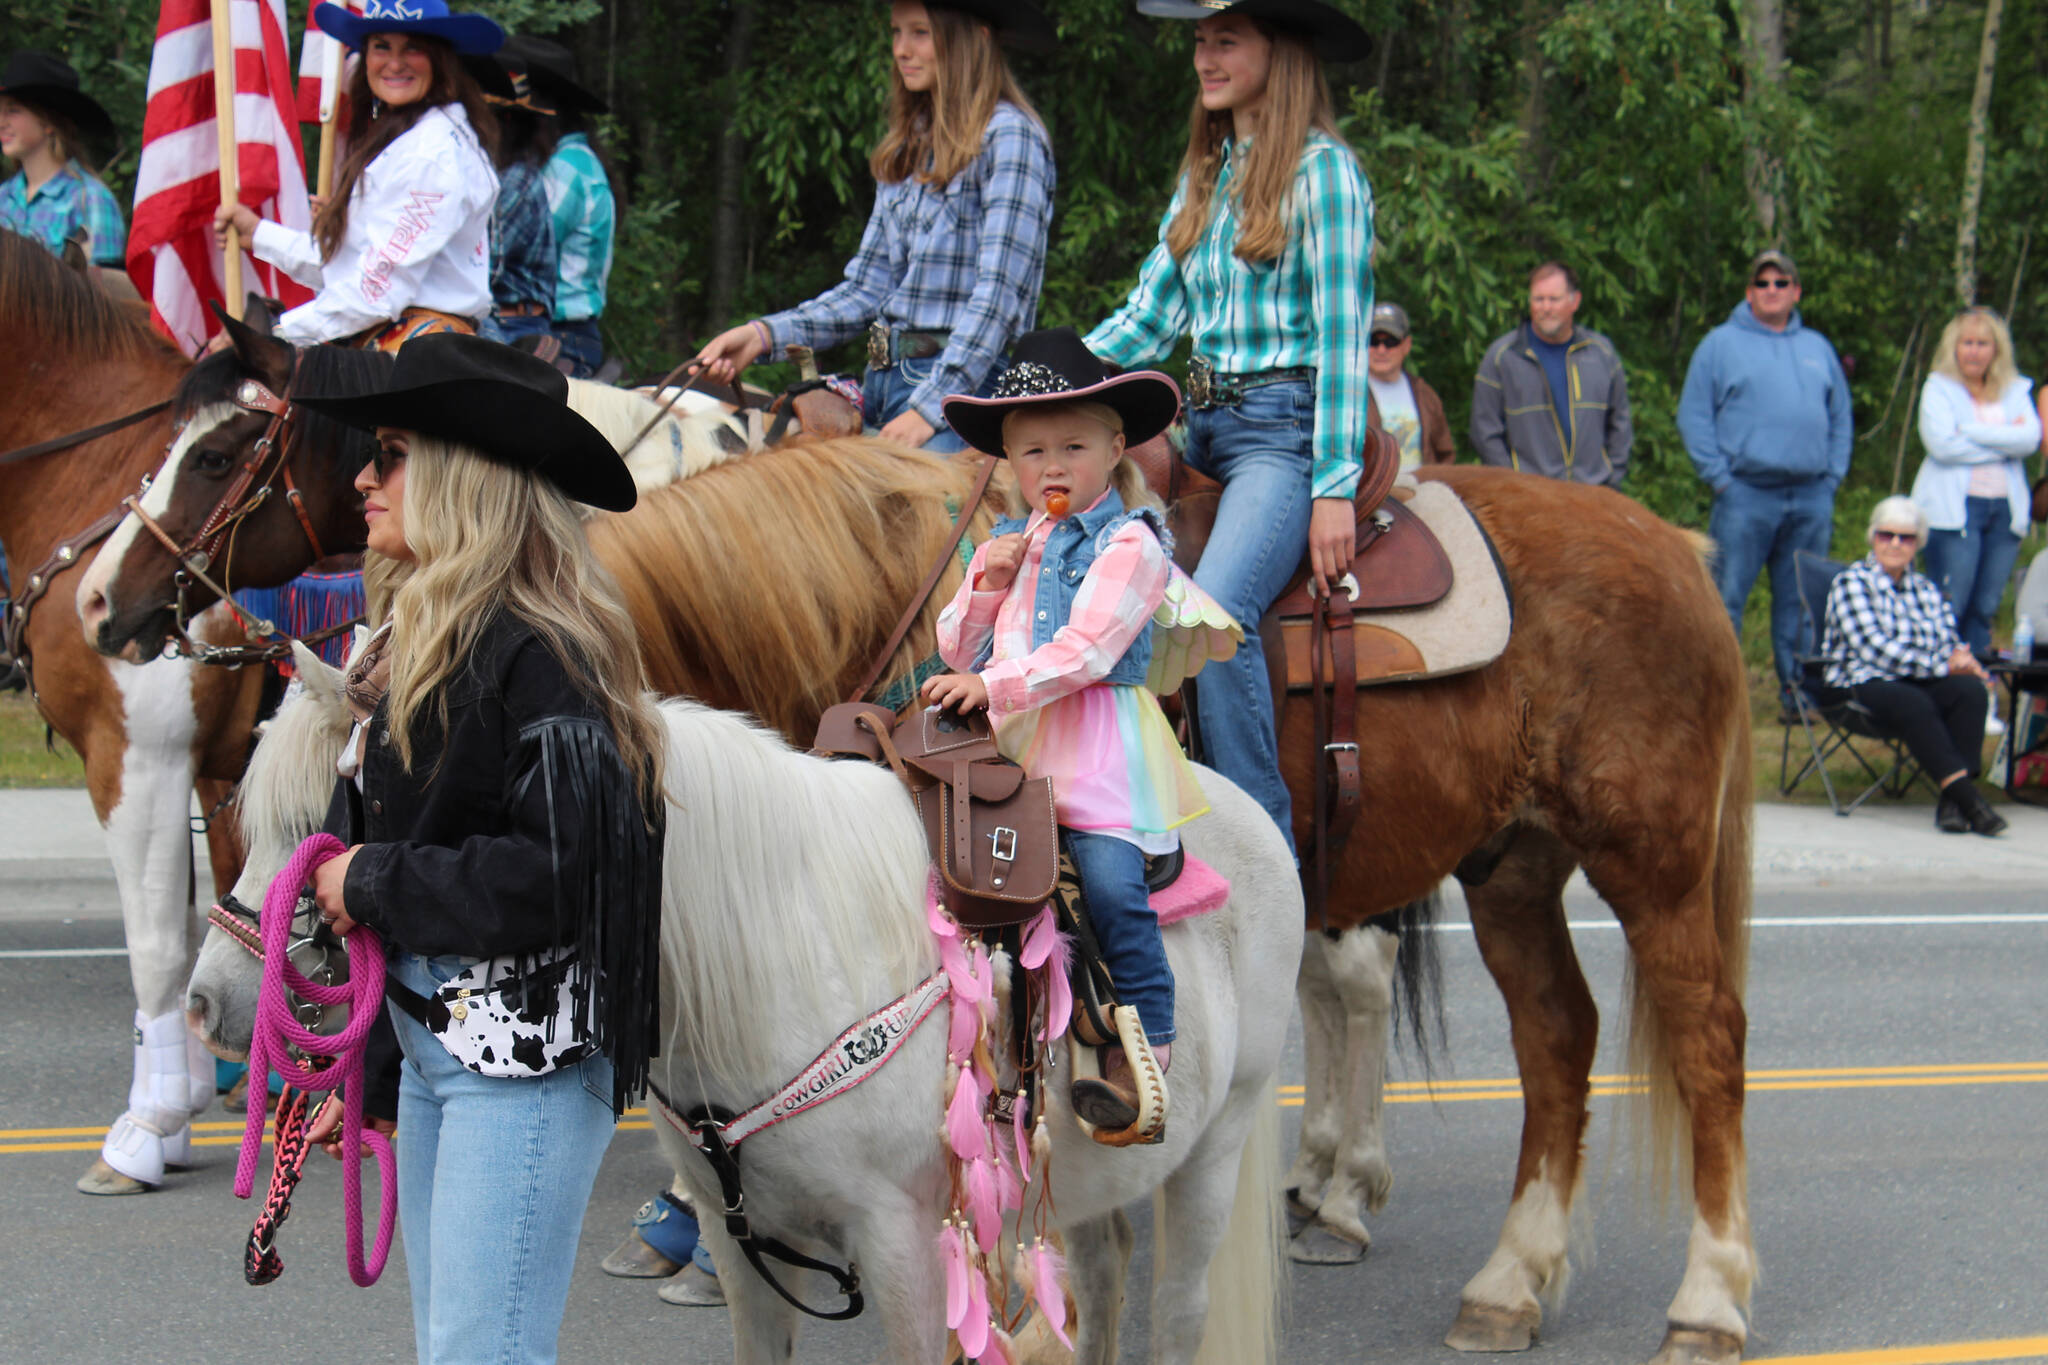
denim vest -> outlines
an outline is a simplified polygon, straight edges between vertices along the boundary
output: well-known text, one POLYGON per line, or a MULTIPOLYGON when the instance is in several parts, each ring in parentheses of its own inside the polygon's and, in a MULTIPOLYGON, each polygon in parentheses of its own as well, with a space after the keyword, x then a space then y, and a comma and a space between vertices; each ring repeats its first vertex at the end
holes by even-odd
MULTIPOLYGON (((1078 590, 1098 555, 1120 529, 1134 521, 1146 521, 1169 554, 1171 541, 1162 516, 1152 507, 1127 512, 1118 493, 1113 488, 1088 512, 1059 519, 1046 538, 1035 595, 1031 640, 1033 650, 1044 647, 1069 620, 1078 590)), ((1148 675, 1152 653, 1151 630, 1142 631, 1101 682, 1113 685, 1143 685, 1148 675)), ((1024 531, 1029 519, 1005 518, 993 527, 991 537, 1024 531)), ((974 671, 985 669, 994 650, 991 642, 976 660, 974 671)))

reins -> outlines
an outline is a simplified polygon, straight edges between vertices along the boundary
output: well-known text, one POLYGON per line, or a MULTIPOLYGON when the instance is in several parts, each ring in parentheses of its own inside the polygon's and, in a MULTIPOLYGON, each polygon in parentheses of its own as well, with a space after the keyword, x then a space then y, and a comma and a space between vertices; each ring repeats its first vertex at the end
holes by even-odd
MULTIPOLYGON (((287 1086, 278 1102, 272 1175, 265 1201, 245 1246, 245 1279, 254 1286, 274 1281, 283 1268, 275 1247, 276 1230, 288 1219, 291 1197, 312 1144, 306 1138, 308 1092, 340 1090, 343 1100, 342 1146, 346 1247, 351 1280, 362 1288, 375 1284, 388 1258, 396 1216, 395 1168, 389 1138, 363 1125, 364 1055, 368 1033, 383 1009, 384 951, 376 933, 358 926, 346 939, 351 972, 347 983, 331 987, 310 980, 290 962, 288 941, 301 890, 317 867, 345 850, 339 840, 324 832, 307 838, 269 885, 259 926, 263 977, 248 1060, 251 1077, 261 1078, 276 1070, 287 1086), (380 1208, 376 1241, 367 1262, 364 1258, 360 1147, 368 1146, 379 1168, 380 1208), (350 1018, 339 1034, 322 1036, 301 1025, 292 1013, 291 993, 322 1007, 347 1004, 350 1018), (291 1060, 293 1048, 310 1062, 304 1067, 291 1060)), ((234 1179, 236 1197, 250 1198, 262 1145, 265 1104, 252 1095, 234 1179)))
POLYGON ((17 448, 0 454, 0 467, 31 460, 89 442, 140 423, 171 408, 171 400, 166 399, 105 422, 31 445, 17 448))

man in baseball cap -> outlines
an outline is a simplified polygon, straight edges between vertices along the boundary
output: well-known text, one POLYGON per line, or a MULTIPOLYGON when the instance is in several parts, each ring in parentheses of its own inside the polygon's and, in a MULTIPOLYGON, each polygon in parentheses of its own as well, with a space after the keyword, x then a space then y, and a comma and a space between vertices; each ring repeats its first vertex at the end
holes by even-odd
POLYGON ((1385 430, 1400 443, 1402 468, 1452 463, 1456 453, 1440 397, 1419 375, 1408 372, 1406 365, 1413 343, 1408 315, 1397 302, 1376 302, 1369 317, 1368 379, 1370 424, 1385 430))

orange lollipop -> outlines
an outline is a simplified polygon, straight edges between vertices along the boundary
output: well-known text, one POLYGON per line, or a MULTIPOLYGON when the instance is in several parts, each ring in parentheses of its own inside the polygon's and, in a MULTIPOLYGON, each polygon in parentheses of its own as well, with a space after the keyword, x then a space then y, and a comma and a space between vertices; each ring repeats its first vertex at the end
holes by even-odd
POLYGON ((1063 519, 1070 511, 1070 500, 1067 493, 1055 490, 1045 496, 1045 511, 1051 519, 1063 519))

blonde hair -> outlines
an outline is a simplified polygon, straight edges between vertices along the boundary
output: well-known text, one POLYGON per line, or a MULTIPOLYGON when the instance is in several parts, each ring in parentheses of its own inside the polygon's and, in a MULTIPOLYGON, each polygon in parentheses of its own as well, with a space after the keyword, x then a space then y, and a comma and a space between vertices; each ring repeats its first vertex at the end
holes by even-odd
MULTIPOLYGON (((1081 400, 1067 403, 1036 404, 1012 409, 1003 419, 1003 436, 1007 447, 1011 420, 1025 411, 1038 416, 1071 411, 1100 422, 1115 436, 1125 435, 1123 415, 1110 405, 1093 401, 1081 400)), ((1110 486, 1116 491, 1127 510, 1149 507, 1164 513, 1164 504, 1151 490, 1141 469, 1129 454, 1127 448, 1110 473, 1110 486)), ((1006 491, 1006 511, 1012 518, 1027 517, 1031 511, 1020 489, 1013 481, 1006 491)))
POLYGON ((384 607, 393 626, 388 713, 393 745, 410 771, 415 720, 429 707, 444 730, 448 711, 446 685, 465 667, 483 626, 503 611, 531 626, 607 722, 622 757, 639 778, 650 811, 659 810, 660 758, 666 744, 644 682, 634 629, 613 579, 592 554, 570 500, 540 475, 490 461, 470 448, 415 434, 409 445, 404 513, 407 542, 418 558, 407 566, 366 563, 366 596, 374 607, 384 607))
POLYGON ((931 89, 921 92, 910 91, 893 65, 887 130, 869 158, 870 172, 882 183, 898 183, 914 176, 930 186, 944 186, 969 167, 980 154, 982 137, 999 101, 1007 101, 1036 123, 1044 123, 1016 81, 987 23, 935 0, 927 7, 936 59, 931 89))
POLYGON ((2010 331, 2002 317, 1992 308, 1978 306, 1964 309, 1948 323, 1940 337, 1931 366, 1932 370, 1969 387, 1961 373, 1956 357, 1957 346, 1965 327, 1974 322, 1982 325, 1990 332, 1994 347, 1994 355, 1985 373, 1984 383, 1993 394, 2001 394, 2017 375, 2010 331))
MULTIPOLYGON (((1310 131, 1320 131, 1350 151, 1336 124, 1329 87, 1320 62, 1302 39, 1253 21, 1272 43, 1264 109, 1260 117, 1258 134, 1236 168, 1230 198, 1237 222, 1234 255, 1250 264, 1276 259, 1287 245, 1289 226, 1284 213, 1310 131)), ((1183 259, 1201 238, 1210 220, 1224 143, 1235 127, 1231 112, 1205 110, 1198 94, 1192 108, 1188 145, 1179 171, 1182 187, 1181 207, 1167 229, 1166 243, 1175 260, 1183 259)))

